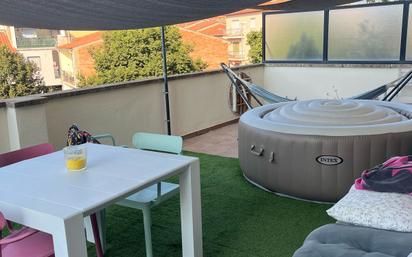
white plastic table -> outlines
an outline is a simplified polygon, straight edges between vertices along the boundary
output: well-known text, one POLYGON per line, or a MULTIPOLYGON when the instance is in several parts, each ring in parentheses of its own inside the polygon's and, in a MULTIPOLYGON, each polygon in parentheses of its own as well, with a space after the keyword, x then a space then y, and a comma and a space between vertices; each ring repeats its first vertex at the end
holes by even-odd
POLYGON ((184 257, 203 257, 202 239, 199 162, 197 158, 151 152, 133 149, 93 144, 87 144, 88 152, 88 169, 82 172, 68 172, 65 168, 63 153, 60 151, 0 168, 0 211, 10 220, 52 234, 56 257, 87 257, 83 218, 149 186, 174 175, 179 175, 180 181, 180 201, 181 211, 182 249, 184 257))

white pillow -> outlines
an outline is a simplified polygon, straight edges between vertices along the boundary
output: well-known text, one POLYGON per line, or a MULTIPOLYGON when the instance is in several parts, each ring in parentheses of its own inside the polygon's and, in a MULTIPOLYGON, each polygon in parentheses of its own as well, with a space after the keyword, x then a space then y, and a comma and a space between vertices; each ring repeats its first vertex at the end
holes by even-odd
POLYGON ((412 196, 406 194, 392 193, 386 193, 363 190, 358 190, 352 187, 348 193, 337 203, 327 211, 328 215, 334 218, 338 221, 352 224, 380 229, 390 230, 402 232, 412 232, 412 196))

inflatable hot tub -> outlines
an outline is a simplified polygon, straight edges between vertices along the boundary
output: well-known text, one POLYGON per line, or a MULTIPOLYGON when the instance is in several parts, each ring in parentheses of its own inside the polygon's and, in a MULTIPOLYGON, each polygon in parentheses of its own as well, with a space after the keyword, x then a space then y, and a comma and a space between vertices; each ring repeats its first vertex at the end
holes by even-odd
POLYGON ((360 176, 362 171, 383 162, 391 156, 412 154, 412 106, 389 102, 366 100, 310 100, 266 105, 249 111, 241 116, 239 124, 239 156, 240 164, 246 178, 256 185, 270 191, 307 200, 327 202, 334 202, 343 197, 353 183, 354 179, 360 176))

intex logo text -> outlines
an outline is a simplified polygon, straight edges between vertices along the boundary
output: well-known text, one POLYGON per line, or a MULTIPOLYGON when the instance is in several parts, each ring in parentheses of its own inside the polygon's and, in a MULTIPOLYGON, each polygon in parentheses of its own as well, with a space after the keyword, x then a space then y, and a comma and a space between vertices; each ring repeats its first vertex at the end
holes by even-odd
POLYGON ((331 166, 340 164, 344 161, 343 160, 341 157, 330 155, 321 155, 316 158, 316 161, 321 164, 331 166))

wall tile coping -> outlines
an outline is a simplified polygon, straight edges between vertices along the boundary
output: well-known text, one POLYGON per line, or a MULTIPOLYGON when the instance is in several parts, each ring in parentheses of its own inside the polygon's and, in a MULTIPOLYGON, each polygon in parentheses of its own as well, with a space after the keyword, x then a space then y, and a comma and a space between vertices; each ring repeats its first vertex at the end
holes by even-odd
MULTIPOLYGON (((128 88, 132 87, 141 86, 154 83, 159 83, 163 82, 163 77, 157 77, 155 78, 150 78, 133 81, 116 83, 102 85, 91 87, 82 88, 62 91, 58 91, 49 93, 13 98, 12 99, 0 100, 0 107, 9 107, 14 108, 33 105, 38 104, 42 104, 46 102, 51 99, 61 98, 81 95, 107 91, 128 88)), ((215 70, 182 74, 169 76, 169 81, 191 78, 204 76, 208 76, 224 72, 220 69, 215 70)), ((265 66, 261 63, 259 64, 253 64, 236 67, 231 68, 234 70, 242 70, 244 69, 265 66)))

